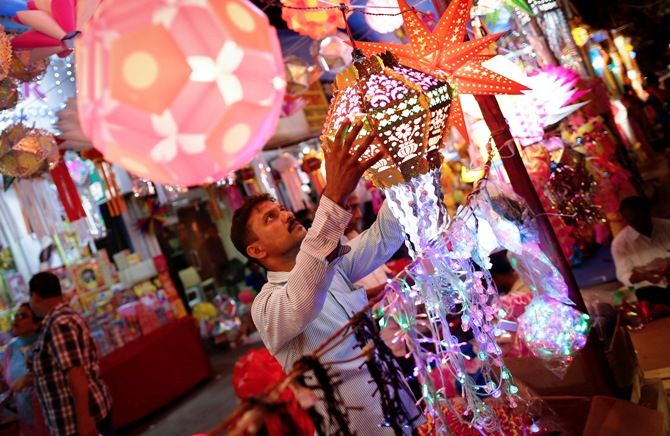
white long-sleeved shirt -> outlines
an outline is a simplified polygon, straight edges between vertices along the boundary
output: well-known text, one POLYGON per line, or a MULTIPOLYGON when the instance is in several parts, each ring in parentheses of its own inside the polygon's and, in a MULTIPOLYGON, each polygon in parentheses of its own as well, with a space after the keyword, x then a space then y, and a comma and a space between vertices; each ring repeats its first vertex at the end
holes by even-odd
POLYGON ((625 285, 640 288, 646 286, 668 286, 666 279, 657 285, 649 282, 630 283, 630 278, 633 271, 636 267, 642 267, 659 258, 670 258, 670 220, 653 218, 652 223, 653 228, 651 238, 641 234, 628 225, 613 239, 611 251, 615 263, 617 279, 625 285))
MULTIPOLYGON (((252 304, 252 317, 265 345, 287 371, 304 355, 312 352, 336 331, 349 321, 351 315, 362 309, 367 303, 366 290, 353 284, 384 263, 403 243, 405 233, 386 205, 383 206, 376 221, 371 228, 359 236, 359 241, 353 249, 339 242, 352 215, 326 197, 322 197, 312 225, 303 241, 293 270, 289 272, 268 272, 268 281, 252 304), (338 257, 330 263, 326 258, 337 249, 338 257)), ((349 413, 351 429, 356 434, 384 435, 393 433, 390 428, 379 428, 384 421, 379 394, 373 395, 376 388, 362 358, 350 362, 336 365, 334 371, 342 382, 339 391, 346 406, 353 408, 349 413)), ((323 362, 347 360, 361 354, 354 337, 350 336, 322 358, 323 362)), ((412 417, 419 415, 408 389, 403 396, 406 408, 412 417)), ((319 411, 324 414, 323 404, 317 404, 319 411)))

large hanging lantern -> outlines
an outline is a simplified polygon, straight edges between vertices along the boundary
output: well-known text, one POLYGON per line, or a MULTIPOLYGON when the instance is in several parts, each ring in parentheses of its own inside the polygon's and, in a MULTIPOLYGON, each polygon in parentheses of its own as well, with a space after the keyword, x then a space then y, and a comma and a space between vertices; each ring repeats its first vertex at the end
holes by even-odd
POLYGON ((120 0, 109 0, 102 3, 86 31, 76 44, 76 60, 79 86, 78 103, 82 129, 108 161, 118 164, 133 173, 156 182, 191 186, 215 181, 250 161, 274 132, 278 121, 285 89, 284 66, 276 32, 269 24, 267 17, 247 0, 190 0, 179 2, 120 0))
MULTIPOLYGON (((369 170, 367 176, 377 187, 390 187, 408 182, 412 179, 433 169, 439 168, 441 161, 439 149, 442 144, 450 104, 449 85, 427 74, 399 64, 393 55, 388 53, 358 61, 336 79, 336 89, 324 130, 324 135, 333 136, 344 120, 359 118, 367 120, 366 131, 372 126, 377 127, 377 136, 367 154, 383 150, 385 157, 369 170)), ((367 132, 362 131, 361 139, 367 132)))
POLYGON ((324 135, 331 138, 345 120, 363 119, 366 123, 356 145, 360 145, 371 128, 376 128, 377 135, 366 155, 370 157, 379 151, 383 151, 383 158, 367 171, 366 177, 378 187, 387 188, 396 215, 404 215, 401 220, 409 236, 408 247, 415 252, 437 234, 443 223, 443 210, 437 206, 439 187, 439 170, 442 160, 440 151, 447 128, 450 104, 450 88, 448 84, 420 71, 399 64, 391 53, 358 60, 349 68, 337 76, 334 95, 324 129, 324 135), (427 202, 421 210, 432 216, 422 217, 420 226, 411 208, 403 207, 402 203, 411 202, 417 203, 427 202))
MULTIPOLYGON (((338 28, 344 29, 346 25, 341 11, 336 8, 328 8, 328 4, 318 0, 282 0, 282 17, 286 22, 290 29, 300 34, 317 40, 336 33, 338 28)), ((341 0, 339 3, 344 4, 347 8, 351 2, 348 0, 341 0)), ((334 2, 331 6, 335 6, 334 2)))
POLYGON ((0 136, 0 173, 10 177, 29 177, 47 170, 58 161, 58 149, 54 137, 48 132, 37 129, 29 129, 19 123, 6 129, 0 136))

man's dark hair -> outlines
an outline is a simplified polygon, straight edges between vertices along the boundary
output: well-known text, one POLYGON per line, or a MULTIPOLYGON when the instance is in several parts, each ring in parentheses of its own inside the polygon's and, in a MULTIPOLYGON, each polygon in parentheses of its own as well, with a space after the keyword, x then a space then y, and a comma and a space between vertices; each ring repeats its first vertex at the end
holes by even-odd
POLYGON ((62 291, 59 279, 55 274, 48 272, 40 272, 32 277, 29 282, 29 291, 31 295, 35 294, 44 299, 62 297, 62 291))
POLYGON ((644 212, 645 213, 649 213, 651 209, 651 205, 647 199, 641 196, 631 196, 622 200, 619 207, 619 213, 631 212, 638 213, 644 212))
POLYGON ((261 203, 275 200, 268 194, 262 194, 250 197, 247 197, 241 207, 236 210, 233 215, 231 230, 231 239, 235 247, 240 253, 249 258, 247 252, 247 248, 254 240, 255 236, 249 227, 248 224, 255 207, 261 203))

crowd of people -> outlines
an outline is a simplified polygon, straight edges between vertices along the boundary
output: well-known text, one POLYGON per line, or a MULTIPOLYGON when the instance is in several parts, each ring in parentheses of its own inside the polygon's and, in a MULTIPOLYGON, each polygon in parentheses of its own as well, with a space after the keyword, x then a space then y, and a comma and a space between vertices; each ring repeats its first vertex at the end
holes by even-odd
POLYGON ((98 352, 85 319, 64 300, 59 278, 50 272, 40 272, 29 281, 30 302, 22 304, 15 314, 12 329, 14 339, 8 343, 0 360, 4 373, 2 379, 4 391, 2 402, 2 427, 0 431, 3 435, 39 436, 48 435, 110 436, 115 434, 111 418, 112 399, 108 389, 100 377, 98 352))

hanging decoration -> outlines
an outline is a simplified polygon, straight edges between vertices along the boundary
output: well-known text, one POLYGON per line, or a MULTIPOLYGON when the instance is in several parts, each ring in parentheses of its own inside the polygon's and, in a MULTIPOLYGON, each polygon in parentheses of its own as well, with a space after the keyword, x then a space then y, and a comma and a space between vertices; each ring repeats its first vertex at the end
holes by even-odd
POLYGON ((490 35, 476 40, 464 42, 473 0, 453 0, 433 30, 429 30, 416 11, 412 10, 405 0, 397 0, 401 10, 408 10, 402 16, 411 43, 407 45, 395 43, 357 42, 356 47, 360 48, 366 56, 389 51, 396 55, 402 64, 435 76, 442 80, 448 81, 454 90, 452 96, 453 102, 448 123, 450 127, 456 128, 467 142, 468 136, 458 94, 490 95, 495 94, 520 94, 526 87, 510 79, 487 68, 485 63, 494 57, 484 51, 503 34, 490 35))
MULTIPOLYGON (((344 18, 338 7, 323 7, 324 3, 329 4, 320 0, 282 0, 282 18, 287 24, 290 29, 300 34, 311 38, 317 40, 336 33, 338 28, 344 29, 346 25, 344 18)), ((351 4, 349 0, 340 0, 336 3, 330 3, 335 6, 342 4, 347 7, 351 4)))
POLYGON ((54 235, 64 232, 65 230, 61 216, 61 206, 57 197, 53 193, 46 178, 40 177, 32 178, 18 178, 14 183, 13 188, 16 192, 22 214, 25 218, 28 233, 35 233, 36 237, 41 241, 54 235))
POLYGON ((0 80, 0 111, 10 109, 16 106, 18 102, 18 94, 19 94, 17 86, 15 82, 9 78, 4 79, 0 80))
POLYGON ((476 216, 483 222, 489 223, 500 246, 508 250, 512 265, 533 293, 533 298, 520 318, 518 336, 526 347, 536 356, 544 360, 547 367, 559 376, 563 376, 573 359, 576 352, 583 348, 588 337, 589 317, 573 308, 573 304, 568 295, 568 287, 560 273, 540 247, 539 232, 529 208, 521 198, 503 186, 489 182, 486 187, 485 197, 481 197, 477 202, 476 216))
POLYGON ((529 175, 533 183, 533 185, 542 203, 543 209, 549 213, 549 220, 558 239, 565 257, 569 259, 573 256, 576 242, 573 227, 566 224, 560 214, 552 203, 545 189, 548 185, 551 174, 551 155, 548 148, 542 142, 523 148, 523 159, 529 175))
POLYGON ((585 346, 590 328, 589 316, 578 311, 574 308, 553 300, 538 296, 533 299, 519 319, 518 333, 526 345, 535 356, 546 361, 550 369, 559 376, 564 376, 570 364, 574 358, 574 354, 585 346))
POLYGON ((12 58, 12 48, 10 40, 8 36, 0 25, 0 80, 6 78, 9 72, 12 58))
POLYGON ((20 82, 30 82, 36 79, 45 73, 49 64, 49 58, 31 59, 30 51, 26 50, 15 50, 12 55, 9 69, 8 76, 20 82))
POLYGON ((368 0, 365 7, 365 20, 369 27, 375 31, 382 34, 391 33, 395 31, 403 25, 403 20, 397 0, 368 0))
POLYGON ((377 186, 385 189, 391 210, 400 222, 407 236, 407 245, 414 261, 406 270, 406 276, 396 281, 393 287, 397 292, 384 311, 386 319, 392 318, 401 328, 395 341, 402 341, 413 356, 424 389, 422 400, 441 431, 446 431, 448 424, 442 409, 451 406, 443 391, 449 383, 451 373, 461 386, 461 392, 471 416, 470 423, 483 431, 495 430, 497 425, 493 412, 481 401, 480 394, 512 398, 517 391, 502 361, 502 351, 496 343, 493 322, 498 313, 496 291, 476 242, 476 226, 468 225, 467 212, 447 225, 447 215, 441 200, 439 169, 442 163, 441 146, 446 131, 450 105, 449 84, 417 70, 399 64, 391 53, 356 59, 353 66, 337 76, 334 94, 324 131, 324 142, 328 143, 344 120, 364 121, 360 136, 354 143, 355 148, 373 129, 376 135, 367 154, 383 153, 383 158, 367 172, 366 177, 377 186), (459 341, 449 327, 451 316, 460 316, 465 329, 472 332, 479 350, 477 357, 483 379, 475 379, 469 374, 459 341), (425 317, 417 312, 417 305, 425 307, 425 317))
POLYGON ((315 81, 317 81, 322 72, 317 64, 310 64, 300 57, 293 55, 285 56, 284 62, 287 85, 282 108, 282 117, 291 116, 302 110, 306 106, 307 102, 302 96, 307 92, 315 81))
POLYGON ((319 77, 321 72, 317 66, 313 64, 311 65, 303 59, 294 55, 290 55, 285 57, 284 61, 286 78, 286 96, 299 96, 305 93, 310 87, 319 77))
POLYGON ((154 184, 150 180, 131 175, 132 183, 132 191, 134 197, 146 197, 156 195, 156 188, 154 184))
POLYGON ((545 134, 545 128, 557 123, 589 102, 588 101, 572 104, 589 91, 581 90, 576 87, 580 77, 571 70, 561 67, 552 66, 546 67, 529 77, 525 77, 515 64, 501 57, 496 59, 494 64, 490 62, 489 66, 499 72, 505 71, 504 75, 524 77, 516 80, 521 81, 530 88, 522 95, 514 96, 499 96, 498 100, 513 135, 520 145, 527 146, 543 141, 545 134))
POLYGON ((247 0, 231 0, 223 2, 194 1, 181 4, 159 1, 112 0, 102 2, 84 34, 75 43, 79 87, 78 100, 82 130, 106 159, 139 176, 158 182, 190 186, 215 182, 251 160, 273 134, 279 118, 286 84, 283 61, 275 29, 269 26, 268 17, 247 0), (207 39, 197 36, 207 32, 207 39))
POLYGON ((77 188, 69 171, 68 166, 64 160, 62 160, 52 168, 50 172, 53 181, 57 189, 59 199, 65 211, 66 216, 69 222, 74 222, 86 216, 77 188))
POLYGON ((551 174, 546 189, 547 195, 566 223, 579 229, 584 229, 588 226, 603 220, 602 211, 594 202, 594 197, 596 190, 596 184, 586 168, 586 162, 584 157, 570 148, 563 148, 560 153, 559 161, 551 165, 551 174))
POLYGON ((82 159, 77 153, 70 151, 66 151, 63 155, 63 159, 74 182, 78 186, 82 187, 87 186, 90 180, 90 177, 93 166, 92 162, 82 159))
MULTIPOLYGON (((395 207, 394 212, 399 217, 410 237, 408 248, 416 253, 435 236, 443 224, 444 212, 438 204, 440 186, 438 174, 442 159, 440 151, 449 111, 449 85, 436 79, 429 75, 399 64, 393 55, 387 54, 382 57, 374 56, 367 59, 361 59, 337 77, 334 95, 324 129, 324 136, 331 139, 345 120, 365 120, 365 125, 360 135, 368 135, 372 129, 376 130, 376 137, 367 153, 372 154, 382 150, 385 156, 368 171, 367 176, 377 187, 390 188, 388 193, 395 207), (409 202, 414 203, 424 216, 413 216, 414 211, 404 206, 409 202)), ((358 139, 355 145, 359 146, 362 140, 358 139)))
POLYGON ((93 195, 100 204, 106 202, 109 212, 112 217, 120 216, 127 208, 126 204, 120 189, 117 183, 112 164, 104 160, 101 154, 95 148, 82 153, 82 156, 90 160, 94 163, 96 173, 95 177, 99 179, 96 184, 100 185, 97 195, 93 195))
POLYGON ((328 36, 320 40, 313 43, 311 49, 312 54, 320 68, 327 73, 337 74, 352 63, 352 49, 347 43, 348 37, 342 32, 337 32, 336 34, 328 36))
POLYGON ((306 208, 310 203, 309 198, 303 189, 303 183, 300 177, 299 163, 295 157, 288 153, 284 153, 273 161, 271 165, 280 175, 285 194, 285 199, 288 201, 287 208, 295 212, 306 208))
POLYGON ((29 49, 32 59, 46 58, 54 54, 64 57, 71 54, 75 38, 80 35, 81 31, 94 13, 100 0, 53 0, 51 1, 32 1, 27 3, 29 10, 21 10, 16 12, 16 19, 19 23, 30 27, 32 29, 13 38, 11 43, 15 49, 29 49))
POLYGON ((146 208, 148 215, 144 218, 138 220, 137 224, 140 231, 146 234, 155 234, 161 231, 164 225, 169 220, 169 211, 167 206, 158 204, 160 203, 152 199, 147 201, 146 208))
POLYGON ((6 176, 15 177, 30 177, 47 170, 58 162, 58 149, 54 137, 48 132, 38 129, 30 129, 21 124, 16 124, 4 130, 0 136, 0 173, 6 176))
POLYGON ((304 155, 302 160, 301 167, 302 170, 309 175, 312 184, 318 195, 320 195, 325 187, 326 183, 325 177, 322 168, 323 157, 321 153, 313 152, 313 151, 304 155))

